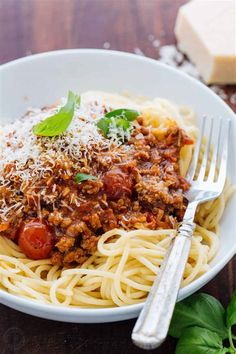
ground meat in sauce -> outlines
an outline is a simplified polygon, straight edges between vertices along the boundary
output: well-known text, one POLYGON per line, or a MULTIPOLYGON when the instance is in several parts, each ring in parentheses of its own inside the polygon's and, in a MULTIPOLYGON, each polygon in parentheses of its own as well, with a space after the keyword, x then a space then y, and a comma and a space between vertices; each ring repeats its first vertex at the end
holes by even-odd
MULTIPOLYGON (((130 230, 138 228, 146 228, 154 230, 160 228, 176 228, 178 222, 182 220, 187 204, 183 192, 188 190, 189 184, 179 173, 179 156, 181 147, 192 142, 189 138, 177 125, 173 124, 161 140, 154 136, 150 130, 142 125, 143 120, 139 119, 139 125, 135 128, 129 141, 113 150, 103 150, 96 153, 89 159, 85 156, 76 167, 72 158, 66 155, 64 160, 56 163, 52 172, 46 173, 42 179, 35 184, 29 186, 21 196, 24 206, 20 214, 12 214, 9 222, 0 222, 0 235, 6 236, 17 241, 17 233, 23 221, 27 222, 39 216, 47 223, 54 236, 54 245, 51 258, 53 264, 71 266, 82 263, 92 254, 96 251, 97 242, 101 234, 116 227, 130 230), (85 181, 79 184, 75 183, 75 176, 78 172, 90 174, 98 179, 85 181)), ((17 189, 17 182, 13 181, 11 187, 17 189)), ((5 193, 2 188, 1 193, 5 193)))

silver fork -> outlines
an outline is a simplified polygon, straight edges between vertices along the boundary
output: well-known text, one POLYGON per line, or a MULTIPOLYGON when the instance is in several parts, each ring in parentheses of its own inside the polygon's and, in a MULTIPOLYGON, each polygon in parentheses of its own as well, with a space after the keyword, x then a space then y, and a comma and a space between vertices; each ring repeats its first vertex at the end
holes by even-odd
POLYGON ((194 218, 197 206, 202 203, 216 198, 221 194, 225 184, 227 168, 228 148, 228 143, 230 120, 218 120, 218 123, 211 118, 205 117, 202 121, 200 134, 195 149, 191 164, 186 178, 191 184, 191 188, 186 194, 189 203, 177 235, 174 240, 164 260, 159 273, 154 283, 143 308, 139 316, 132 333, 132 339, 135 344, 141 348, 146 349, 153 349, 158 347, 166 338, 180 286, 191 245, 191 238, 195 229, 194 218), (203 137, 207 138, 200 168, 199 167, 199 158, 201 149, 203 145, 203 137), (213 149, 212 147, 213 141, 215 142, 213 149))

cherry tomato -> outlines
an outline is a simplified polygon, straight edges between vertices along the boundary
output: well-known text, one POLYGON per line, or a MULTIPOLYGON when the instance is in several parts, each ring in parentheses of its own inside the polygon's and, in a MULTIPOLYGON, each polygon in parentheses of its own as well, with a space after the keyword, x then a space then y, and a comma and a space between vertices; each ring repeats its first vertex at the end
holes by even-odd
POLYGON ((19 235, 18 242, 19 246, 26 256, 30 258, 35 260, 48 258, 53 247, 53 236, 46 224, 38 220, 34 220, 28 223, 23 223, 19 231, 19 235))
POLYGON ((107 172, 103 175, 103 178, 104 188, 107 194, 108 199, 116 200, 120 198, 125 195, 130 196, 132 193, 132 182, 128 174, 127 174, 123 172, 119 169, 115 169, 107 172))

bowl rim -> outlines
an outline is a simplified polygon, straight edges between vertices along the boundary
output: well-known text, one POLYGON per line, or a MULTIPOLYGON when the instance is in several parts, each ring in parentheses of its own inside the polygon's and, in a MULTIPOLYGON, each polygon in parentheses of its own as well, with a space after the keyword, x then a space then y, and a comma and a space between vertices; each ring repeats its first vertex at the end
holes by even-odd
MULTIPOLYGON (((0 65, 0 75, 6 69, 29 62, 56 56, 85 54, 90 55, 99 55, 132 59, 136 61, 149 63, 160 67, 181 77, 182 77, 196 85, 208 95, 214 96, 214 99, 218 101, 219 104, 223 105, 226 111, 235 119, 236 117, 233 111, 224 101, 205 85, 201 82, 185 73, 177 69, 155 59, 127 52, 111 50, 87 48, 82 48, 80 49, 66 49, 43 52, 44 53, 35 54, 25 57, 16 59, 0 65)), ((40 311, 48 316, 52 315, 83 316, 90 318, 101 315, 102 317, 121 316, 130 313, 137 313, 142 309, 144 302, 136 304, 119 307, 97 308, 81 308, 74 306, 72 307, 60 305, 58 306, 51 304, 42 303, 35 300, 22 297, 7 292, 7 291, 0 289, 0 303, 6 304, 10 306, 10 303, 18 306, 22 306, 22 309, 36 310, 36 312, 40 311)), ((234 248, 230 249, 222 259, 205 273, 183 288, 179 291, 178 301, 193 293, 203 286, 219 273, 236 253, 236 244, 234 248)))

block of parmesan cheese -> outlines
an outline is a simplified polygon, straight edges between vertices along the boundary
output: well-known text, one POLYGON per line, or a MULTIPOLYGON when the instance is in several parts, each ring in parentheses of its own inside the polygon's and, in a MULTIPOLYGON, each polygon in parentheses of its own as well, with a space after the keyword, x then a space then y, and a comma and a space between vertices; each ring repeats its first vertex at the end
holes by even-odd
POLYGON ((177 17, 175 28, 175 32, 180 50, 185 53, 196 66, 200 74, 206 83, 232 84, 236 84, 236 0, 193 0, 180 8, 177 17))

